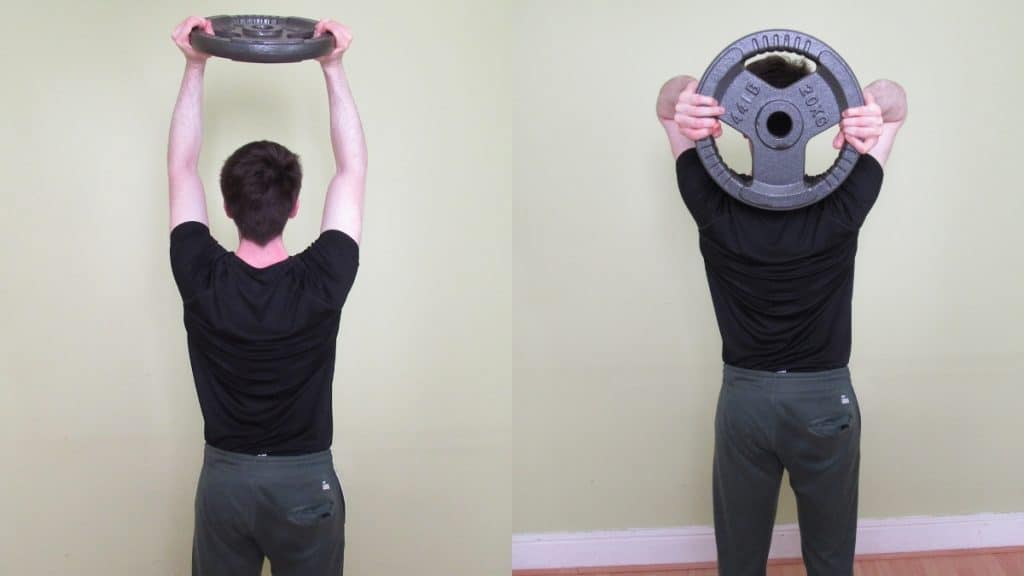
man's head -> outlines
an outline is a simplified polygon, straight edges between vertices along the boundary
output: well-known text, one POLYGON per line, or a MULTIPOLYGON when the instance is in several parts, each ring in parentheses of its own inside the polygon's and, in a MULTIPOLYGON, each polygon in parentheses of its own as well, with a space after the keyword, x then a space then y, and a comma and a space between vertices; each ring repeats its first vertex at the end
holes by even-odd
POLYGON ((805 58, 795 55, 780 53, 771 53, 766 56, 749 61, 746 66, 749 71, 775 88, 784 88, 792 84, 813 71, 811 62, 805 58))
POLYGON ((299 158, 285 147, 271 141, 256 141, 245 145, 234 152, 225 162, 221 171, 220 180, 226 213, 234 220, 242 238, 263 246, 281 234, 288 219, 296 214, 302 175, 299 158))

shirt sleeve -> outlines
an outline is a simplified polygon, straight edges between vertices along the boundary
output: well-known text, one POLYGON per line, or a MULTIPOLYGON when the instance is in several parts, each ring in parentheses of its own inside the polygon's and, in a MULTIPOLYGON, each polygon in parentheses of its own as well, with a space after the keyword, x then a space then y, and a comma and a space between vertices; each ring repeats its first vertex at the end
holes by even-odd
POLYGON ((883 169, 876 159, 866 154, 861 156, 847 178, 836 190, 825 199, 827 208, 836 220, 846 226, 858 230, 863 224, 868 214, 878 197, 883 179, 883 169))
POLYGON ((338 230, 325 230, 317 240, 298 256, 305 265, 311 276, 311 288, 317 291, 317 297, 339 308, 343 306, 355 279, 359 264, 359 246, 350 236, 338 230))
POLYGON ((173 275, 183 300, 189 300, 209 288, 213 261, 226 252, 210 234, 209 228, 205 224, 193 221, 178 224, 170 233, 170 258, 173 275))
POLYGON ((695 149, 691 148, 685 151, 677 158, 676 168, 678 187, 683 200, 699 228, 703 228, 709 225, 719 216, 725 213, 726 207, 726 195, 710 176, 701 163, 695 149))

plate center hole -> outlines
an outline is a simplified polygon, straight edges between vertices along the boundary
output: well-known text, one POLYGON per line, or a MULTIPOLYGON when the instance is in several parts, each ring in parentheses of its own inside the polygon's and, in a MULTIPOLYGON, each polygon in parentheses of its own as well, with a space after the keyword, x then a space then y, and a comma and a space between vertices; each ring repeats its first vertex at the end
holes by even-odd
POLYGON ((778 138, 783 138, 789 134, 793 126, 792 118, 784 112, 777 111, 770 114, 767 119, 767 129, 769 133, 778 138))

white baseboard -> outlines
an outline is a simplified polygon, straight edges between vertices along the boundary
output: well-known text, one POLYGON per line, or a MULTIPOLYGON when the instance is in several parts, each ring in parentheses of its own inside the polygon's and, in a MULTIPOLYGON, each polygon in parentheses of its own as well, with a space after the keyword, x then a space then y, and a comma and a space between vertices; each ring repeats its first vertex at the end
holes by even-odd
MULTIPOLYGON (((576 533, 517 534, 512 537, 512 568, 516 570, 581 567, 701 563, 715 560, 714 532, 710 526, 576 533)), ((857 554, 864 555, 941 550, 1024 546, 1024 513, 937 517, 913 517, 886 519, 863 519, 858 522, 857 554)), ((795 524, 788 524, 775 527, 770 558, 795 558, 800 556, 799 530, 795 524)))

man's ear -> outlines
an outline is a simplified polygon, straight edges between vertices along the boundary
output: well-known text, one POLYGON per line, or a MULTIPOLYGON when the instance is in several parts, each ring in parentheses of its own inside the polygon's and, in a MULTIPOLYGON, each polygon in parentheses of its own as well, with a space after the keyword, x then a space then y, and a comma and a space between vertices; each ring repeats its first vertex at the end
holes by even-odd
POLYGON ((298 212, 300 203, 298 197, 297 197, 295 201, 292 209, 289 215, 289 219, 291 219, 295 218, 298 212))

